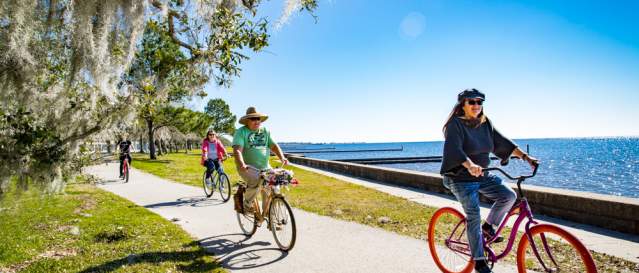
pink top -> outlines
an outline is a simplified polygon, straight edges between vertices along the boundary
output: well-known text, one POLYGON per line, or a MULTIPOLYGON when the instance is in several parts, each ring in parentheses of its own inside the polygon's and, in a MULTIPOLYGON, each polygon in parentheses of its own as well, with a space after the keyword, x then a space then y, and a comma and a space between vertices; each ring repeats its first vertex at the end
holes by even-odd
POLYGON ((226 153, 223 144, 217 139, 212 142, 214 143, 208 142, 210 141, 206 138, 205 138, 202 143, 202 153, 201 164, 204 164, 204 160, 205 160, 209 151, 209 144, 214 144, 216 148, 217 152, 218 159, 222 159, 226 153))

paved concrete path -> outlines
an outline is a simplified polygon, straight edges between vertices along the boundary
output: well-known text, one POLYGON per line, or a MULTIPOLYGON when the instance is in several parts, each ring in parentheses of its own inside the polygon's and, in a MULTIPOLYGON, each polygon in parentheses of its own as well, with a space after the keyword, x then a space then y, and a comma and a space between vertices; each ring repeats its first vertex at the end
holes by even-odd
MULTIPOLYGON (((102 179, 99 187, 128 199, 139 205, 143 206, 167 219, 178 219, 177 223, 186 231, 199 240, 201 246, 215 255, 224 267, 231 271, 252 272, 415 272, 423 273, 438 272, 431 258, 425 241, 419 240, 363 225, 351 222, 342 221, 294 209, 298 231, 297 243, 290 253, 281 252, 277 247, 270 232, 263 225, 252 238, 247 239, 241 234, 231 202, 222 203, 217 193, 210 199, 205 198, 201 188, 175 183, 135 169, 131 169, 131 178, 129 183, 123 184, 117 177, 117 163, 89 167, 85 171, 102 179)), ((495 269, 496 272, 516 272, 514 265, 498 264, 495 269)))
MULTIPOLYGON (((614 256, 637 263, 639 263, 639 236, 626 234, 592 226, 581 224, 554 218, 537 215, 535 219, 541 222, 549 222, 561 226, 579 238, 589 249, 614 256)), ((463 211, 460 205, 452 196, 424 191, 412 188, 402 187, 394 185, 342 175, 296 164, 291 164, 297 167, 320 174, 336 178, 341 180, 375 189, 390 194, 408 199, 412 201, 434 207, 441 207, 448 206, 456 208, 463 211)), ((481 209, 483 217, 487 216, 490 208, 484 204, 481 209)), ((509 222, 511 227, 515 221, 513 217, 509 222)), ((523 232, 523 224, 520 228, 523 232)))

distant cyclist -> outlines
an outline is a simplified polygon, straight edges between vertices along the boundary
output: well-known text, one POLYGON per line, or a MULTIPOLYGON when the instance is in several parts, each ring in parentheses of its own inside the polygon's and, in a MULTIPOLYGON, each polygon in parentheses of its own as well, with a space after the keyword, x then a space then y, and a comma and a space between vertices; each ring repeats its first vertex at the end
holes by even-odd
POLYGON ((206 179, 209 179, 214 170, 221 174, 224 173, 223 167, 221 163, 223 161, 228 157, 228 155, 224 146, 218 138, 216 132, 212 128, 208 129, 206 138, 202 141, 202 155, 200 164, 207 168, 206 175, 206 179))
POLYGON ((119 177, 122 178, 124 177, 123 171, 123 167, 124 159, 127 158, 130 166, 132 160, 130 155, 132 143, 128 139, 124 138, 126 139, 121 139, 116 145, 119 152, 120 165, 119 166, 119 177))

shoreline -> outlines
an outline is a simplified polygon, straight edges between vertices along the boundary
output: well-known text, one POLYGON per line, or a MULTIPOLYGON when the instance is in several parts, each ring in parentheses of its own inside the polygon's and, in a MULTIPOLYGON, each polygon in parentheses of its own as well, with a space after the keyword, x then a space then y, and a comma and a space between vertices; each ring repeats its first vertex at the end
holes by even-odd
MULTIPOLYGON (((634 235, 639 235, 639 199, 627 197, 581 192, 563 189, 556 189, 532 185, 526 185, 522 188, 533 209, 537 213, 579 223, 587 224, 634 235)), ((290 162, 322 170, 365 179, 387 183, 400 187, 408 187, 435 193, 441 193, 451 195, 449 191, 443 187, 441 175, 428 173, 351 163, 334 161, 287 155, 290 162)))

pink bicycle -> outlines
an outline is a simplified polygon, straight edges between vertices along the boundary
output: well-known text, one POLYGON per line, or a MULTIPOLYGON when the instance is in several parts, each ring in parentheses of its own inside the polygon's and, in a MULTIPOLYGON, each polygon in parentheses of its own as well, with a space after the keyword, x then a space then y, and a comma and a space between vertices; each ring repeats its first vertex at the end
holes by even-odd
MULTIPOLYGON (((488 261, 491 266, 508 255, 514 246, 520 224, 526 219, 525 228, 518 245, 516 257, 518 272, 579 272, 596 273, 597 269, 591 254, 581 241, 567 231, 557 226, 550 224, 541 224, 534 220, 529 204, 521 189, 521 182, 536 175, 538 167, 537 165, 532 175, 515 177, 511 176, 500 168, 486 168, 485 171, 498 171, 504 174, 508 179, 516 180, 519 194, 518 202, 509 212, 492 238, 484 238, 484 248, 488 261), (518 215, 508 238, 508 242, 504 250, 499 254, 492 248, 498 235, 503 231, 510 217, 517 214, 518 215)), ((429 249, 436 264, 441 271, 447 273, 468 273, 474 271, 474 266, 466 233, 466 218, 462 213, 452 207, 443 207, 435 212, 429 223, 428 236, 429 249)))
POLYGON ((124 183, 128 183, 129 179, 129 169, 130 169, 128 157, 128 153, 126 153, 123 161, 122 168, 122 175, 121 179, 124 180, 124 183))

